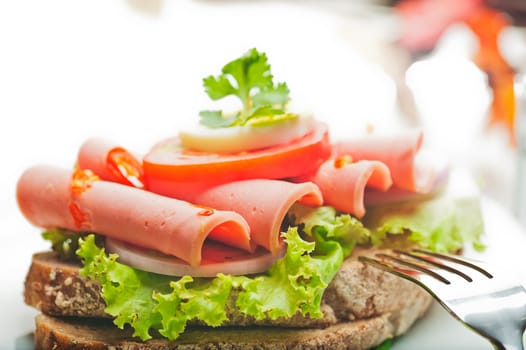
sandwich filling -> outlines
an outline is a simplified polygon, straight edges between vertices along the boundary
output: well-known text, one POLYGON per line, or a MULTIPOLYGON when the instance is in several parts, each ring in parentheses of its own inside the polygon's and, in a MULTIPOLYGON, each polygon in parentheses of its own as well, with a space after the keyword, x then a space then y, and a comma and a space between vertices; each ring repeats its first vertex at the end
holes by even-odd
POLYGON ((42 237, 51 241, 53 249, 64 259, 79 259, 82 263, 81 274, 100 283, 107 314, 112 316, 117 327, 131 326, 135 337, 146 340, 157 334, 170 339, 177 339, 191 321, 217 327, 228 321, 228 304, 232 299, 238 312, 256 320, 302 317, 319 318, 323 316, 321 304, 324 291, 356 246, 387 246, 402 241, 440 252, 458 252, 468 243, 481 250, 480 236, 484 230, 477 195, 458 195, 451 185, 456 179, 443 162, 423 161, 419 156, 423 136, 421 130, 410 130, 390 135, 370 135, 331 144, 327 125, 286 109, 290 91, 285 83, 275 84, 265 54, 254 49, 224 66, 221 75, 204 78, 205 90, 213 101, 229 96, 239 97, 242 108, 234 113, 207 110, 200 113, 200 125, 210 130, 199 135, 193 131, 159 142, 142 159, 107 140, 90 139, 82 145, 74 172, 44 165, 25 171, 18 183, 17 194, 20 209, 31 223, 46 229, 42 237), (225 148, 225 137, 233 139, 232 145, 225 148))

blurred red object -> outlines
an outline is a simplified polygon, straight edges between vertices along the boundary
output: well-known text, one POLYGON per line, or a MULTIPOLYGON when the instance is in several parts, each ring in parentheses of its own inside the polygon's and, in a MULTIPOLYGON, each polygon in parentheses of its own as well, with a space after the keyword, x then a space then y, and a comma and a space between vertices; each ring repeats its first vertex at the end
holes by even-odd
MULTIPOLYGON (((515 72, 500 53, 498 38, 503 29, 511 24, 509 12, 504 13, 502 7, 498 10, 487 6, 498 4, 504 6, 507 1, 493 0, 489 1, 477 0, 405 0, 398 3, 395 8, 402 21, 402 31, 399 44, 412 52, 427 52, 432 51, 443 33, 450 25, 457 22, 467 24, 478 39, 479 47, 473 59, 479 68, 487 74, 493 96, 488 127, 503 125, 508 134, 510 143, 514 147, 516 143, 515 128, 516 101, 514 89, 514 82, 515 72)), ((522 3, 526 10, 525 2, 517 0, 514 4, 522 3)), ((514 13, 519 13, 515 6, 514 13)))
POLYGON ((404 47, 413 52, 426 51, 431 51, 443 33, 452 23, 464 20, 471 12, 482 4, 482 0, 405 0, 396 5, 395 10, 401 19, 401 31, 400 44, 404 47))
POLYGON ((473 59, 477 66, 487 74, 489 84, 492 89, 493 95, 490 118, 487 126, 503 125, 508 132, 511 145, 515 145, 516 141, 515 129, 516 99, 514 89, 514 84, 515 72, 502 55, 500 50, 498 41, 500 33, 510 24, 509 17, 502 13, 486 7, 480 7, 476 9, 465 21, 479 40, 479 48, 473 59))

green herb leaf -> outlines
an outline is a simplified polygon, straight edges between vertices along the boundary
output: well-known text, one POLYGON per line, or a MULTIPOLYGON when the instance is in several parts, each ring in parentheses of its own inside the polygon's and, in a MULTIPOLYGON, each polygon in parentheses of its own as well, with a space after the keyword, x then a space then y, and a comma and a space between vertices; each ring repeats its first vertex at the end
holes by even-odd
POLYGON ((221 99, 225 97, 236 93, 236 89, 232 85, 226 76, 217 76, 219 77, 208 76, 210 77, 204 78, 203 83, 205 87, 205 91, 212 100, 217 100, 221 99))
POLYGON ((246 125, 249 120, 257 116, 268 115, 277 115, 285 113, 285 107, 289 100, 289 89, 285 83, 274 84, 270 66, 265 53, 260 53, 254 47, 242 56, 226 64, 222 69, 222 74, 218 76, 209 76, 203 79, 204 90, 213 101, 229 96, 235 96, 240 99, 242 106, 239 112, 235 113, 235 117, 226 117, 224 111, 214 111, 211 117, 210 111, 202 111, 200 123, 211 128, 219 128, 237 125, 246 125))
POLYGON ((288 97, 290 92, 287 85, 284 83, 279 83, 275 87, 271 85, 267 89, 263 89, 253 96, 253 100, 254 106, 275 106, 273 105, 283 106, 288 103, 289 98, 288 97))
POLYGON ((270 113, 276 111, 271 107, 263 107, 253 112, 251 119, 244 125, 249 125, 253 127, 262 127, 283 122, 287 120, 295 119, 300 117, 296 114, 289 113, 281 114, 277 114, 271 115, 270 113))
POLYGON ((201 118, 201 123, 207 126, 213 128, 220 128, 232 126, 237 121, 237 116, 229 117, 224 117, 221 111, 201 111, 199 114, 201 118))

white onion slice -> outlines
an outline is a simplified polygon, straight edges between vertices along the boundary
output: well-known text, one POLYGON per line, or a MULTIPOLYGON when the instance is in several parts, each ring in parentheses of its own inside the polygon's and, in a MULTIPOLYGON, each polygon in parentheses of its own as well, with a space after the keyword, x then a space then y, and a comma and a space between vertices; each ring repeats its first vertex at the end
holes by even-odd
POLYGON ((214 277, 219 273, 234 275, 246 275, 260 273, 268 270, 276 260, 280 259, 284 254, 287 246, 283 244, 278 254, 273 255, 260 246, 253 254, 248 252, 213 242, 205 242, 202 249, 202 264, 196 267, 190 265, 181 259, 154 251, 135 246, 128 243, 113 239, 107 237, 106 242, 106 250, 111 253, 115 253, 119 255, 118 261, 135 268, 146 271, 165 275, 178 276, 188 275, 194 277, 214 277))

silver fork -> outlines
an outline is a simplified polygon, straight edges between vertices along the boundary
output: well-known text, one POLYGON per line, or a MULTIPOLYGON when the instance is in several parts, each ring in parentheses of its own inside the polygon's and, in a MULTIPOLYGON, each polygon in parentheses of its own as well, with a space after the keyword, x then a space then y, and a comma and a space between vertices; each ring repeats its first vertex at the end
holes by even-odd
POLYGON ((418 284, 426 290, 452 315, 470 328, 490 341, 495 349, 518 350, 523 350, 523 335, 526 325, 526 290, 521 284, 509 278, 509 273, 499 273, 496 269, 483 262, 465 259, 457 256, 435 253, 422 250, 413 250, 408 252, 395 250, 392 254, 376 253, 375 258, 360 256, 358 260, 399 276, 418 284))

